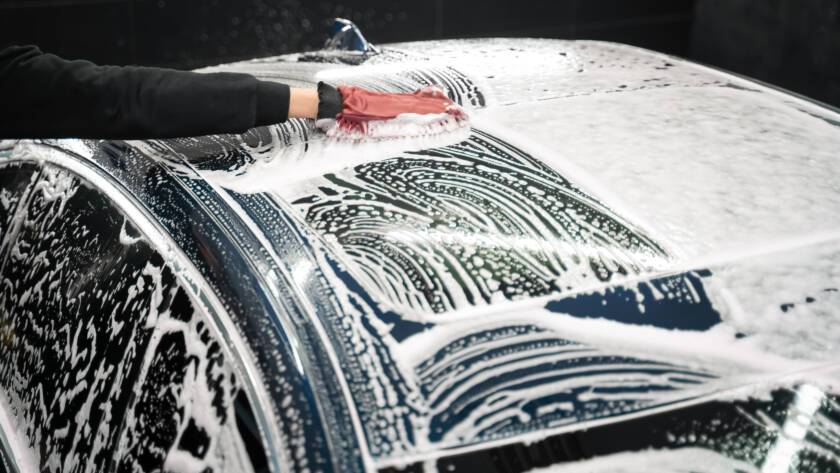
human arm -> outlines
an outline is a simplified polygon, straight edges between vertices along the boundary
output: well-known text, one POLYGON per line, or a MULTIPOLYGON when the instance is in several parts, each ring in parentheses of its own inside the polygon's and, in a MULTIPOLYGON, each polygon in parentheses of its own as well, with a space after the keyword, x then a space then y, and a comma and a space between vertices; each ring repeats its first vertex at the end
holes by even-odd
POLYGON ((13 46, 0 51, 0 138, 157 138, 243 132, 250 128, 284 121, 290 116, 312 116, 311 95, 315 90, 302 94, 296 93, 295 103, 290 104, 290 90, 287 85, 259 80, 248 74, 224 73, 198 73, 148 67, 99 66, 87 61, 70 61, 42 52, 35 46, 13 46))

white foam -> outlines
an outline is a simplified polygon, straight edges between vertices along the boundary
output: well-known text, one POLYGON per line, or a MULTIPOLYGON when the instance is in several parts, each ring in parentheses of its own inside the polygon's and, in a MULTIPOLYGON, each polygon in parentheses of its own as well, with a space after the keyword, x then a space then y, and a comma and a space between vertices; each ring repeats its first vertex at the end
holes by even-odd
POLYGON ((339 171, 348 168, 393 157, 405 152, 444 146, 464 141, 469 135, 469 126, 459 126, 450 130, 444 130, 439 133, 413 136, 352 139, 329 138, 325 133, 316 132, 306 140, 284 145, 280 144, 264 155, 256 156, 257 160, 237 172, 208 170, 198 170, 201 176, 223 187, 241 193, 266 192, 279 189, 286 191, 298 183, 304 183, 312 178, 339 171))
POLYGON ((635 473, 643 472, 664 473, 683 473, 689 471, 697 473, 731 473, 736 471, 747 473, 759 473, 759 469, 750 463, 730 458, 723 454, 705 448, 686 447, 688 448, 654 450, 654 449, 631 452, 622 452, 574 462, 566 462, 547 467, 530 470, 526 473, 635 473))
POLYGON ((481 113, 483 120, 492 120, 497 127, 520 131, 527 138, 555 152, 538 156, 563 173, 568 166, 584 171, 589 179, 608 190, 607 203, 636 215, 658 237, 691 258, 704 257, 720 251, 754 246, 766 240, 840 230, 840 175, 837 171, 836 150, 840 148, 840 127, 830 124, 826 119, 840 120, 836 114, 796 101, 781 101, 775 94, 724 87, 682 87, 569 97, 564 99, 510 106, 481 113))
POLYGON ((38 454, 24 442, 23 436, 16 427, 20 424, 15 418, 10 410, 5 398, 0 391, 0 443, 5 439, 8 443, 6 446, 10 449, 14 456, 7 460, 12 461, 21 473, 34 473, 39 471, 38 464, 38 454))
MULTIPOLYGON (((830 243, 840 227, 840 177, 836 164, 836 150, 840 148, 840 128, 830 123, 839 119, 836 114, 735 78, 665 56, 614 45, 527 40, 484 40, 453 43, 422 43, 400 46, 424 51, 441 62, 467 71, 487 82, 487 103, 509 105, 477 112, 476 124, 534 155, 661 241, 676 258, 656 269, 678 271, 710 267, 714 276, 702 280, 724 322, 705 332, 679 331, 593 319, 582 319, 543 310, 545 299, 450 312, 432 329, 395 344, 384 326, 376 326, 377 333, 353 333, 361 364, 374 379, 373 402, 391 422, 400 414, 381 361, 371 354, 366 337, 382 336, 408 383, 414 382, 412 368, 452 340, 506 324, 536 324, 549 334, 608 352, 696 367, 721 376, 721 380, 681 394, 705 393, 707 400, 765 395, 771 386, 788 385, 798 379, 837 375, 837 297, 828 292, 813 302, 804 302, 816 291, 836 286, 840 262, 831 248, 811 253, 792 243, 783 258, 772 242, 830 243), (784 313, 778 304, 793 301, 797 306, 784 313), (736 339, 739 330, 749 336, 736 339)), ((236 177, 227 172, 200 171, 203 175, 239 192, 268 191, 286 197, 309 195, 294 189, 313 177, 364 162, 372 162, 427 145, 411 140, 347 143, 311 135, 307 141, 277 147, 236 177)), ((580 463, 579 471, 618 471, 615 466, 630 465, 647 472, 650 463, 667 472, 695 458, 713 471, 731 471, 730 460, 700 449, 684 449, 677 452, 641 452, 612 457, 614 461, 580 463)), ((320 73, 322 79, 374 75, 370 80, 387 85, 386 75, 400 75, 401 82, 414 83, 405 76, 417 65, 348 67, 344 65, 285 62, 258 68, 296 70, 310 78, 320 73)), ((405 436, 395 427, 387 433, 397 454, 407 451, 427 458, 440 454, 428 440, 429 428, 422 415, 414 419, 415 444, 399 443, 405 436)), ((461 429, 462 446, 475 440, 475 429, 461 429)), ((549 433, 541 430, 516 437, 538 439, 549 433)), ((419 393, 412 400, 424 412, 419 393)), ((352 314, 356 326, 364 314, 352 314)))
MULTIPOLYGON (((398 140, 404 138, 419 138, 461 131, 465 139, 469 128, 469 120, 464 117, 443 112, 438 114, 403 113, 389 120, 373 120, 365 123, 358 128, 346 129, 340 126, 336 120, 328 119, 317 120, 316 125, 324 131, 328 137, 345 140, 357 141, 398 140)), ((423 149, 417 147, 413 144, 413 149, 423 149)))
POLYGON ((707 292, 713 296, 719 293, 724 299, 715 305, 721 308, 728 324, 751 337, 767 351, 790 358, 819 360, 828 362, 840 360, 840 318, 836 309, 840 306, 840 241, 834 240, 820 244, 796 248, 741 260, 736 264, 722 264, 711 267, 713 274, 707 292))
POLYGON ((132 236, 128 234, 126 226, 128 225, 128 220, 124 217, 123 223, 120 229, 119 238, 120 243, 124 245, 131 245, 141 240, 142 236, 140 235, 132 236))

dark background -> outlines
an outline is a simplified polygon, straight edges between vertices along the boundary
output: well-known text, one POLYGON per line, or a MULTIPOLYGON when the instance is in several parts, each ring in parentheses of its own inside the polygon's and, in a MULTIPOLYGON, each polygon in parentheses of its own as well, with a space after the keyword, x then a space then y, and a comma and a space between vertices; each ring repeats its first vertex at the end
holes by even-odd
POLYGON ((411 2, 380 0, 345 1, 259 0, 0 0, 0 38, 38 44, 45 50, 70 58, 85 58, 99 63, 152 65, 190 68, 248 58, 318 48, 323 44, 334 16, 345 17, 357 23, 368 39, 375 43, 409 40, 490 36, 519 36, 609 40, 633 44, 686 57, 764 80, 835 105, 840 105, 840 0, 547 0, 543 1, 483 0, 423 0, 411 2))

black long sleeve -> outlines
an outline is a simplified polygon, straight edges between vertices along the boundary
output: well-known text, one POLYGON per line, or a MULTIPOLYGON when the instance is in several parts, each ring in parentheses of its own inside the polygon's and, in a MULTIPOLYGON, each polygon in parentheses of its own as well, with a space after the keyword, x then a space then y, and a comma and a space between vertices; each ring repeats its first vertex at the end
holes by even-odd
POLYGON ((70 61, 42 52, 35 46, 12 46, 0 51, 0 138, 157 138, 243 132, 252 127, 286 121, 289 107, 289 89, 287 85, 258 80, 251 75, 231 73, 198 73, 148 67, 98 66, 88 61, 76 60, 70 61))

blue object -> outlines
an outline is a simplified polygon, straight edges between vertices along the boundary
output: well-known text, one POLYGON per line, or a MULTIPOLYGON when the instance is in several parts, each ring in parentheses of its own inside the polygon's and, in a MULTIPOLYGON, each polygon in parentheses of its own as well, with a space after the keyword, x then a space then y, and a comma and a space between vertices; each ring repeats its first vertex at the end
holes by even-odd
POLYGON ((359 28, 350 20, 335 17, 330 37, 325 44, 325 48, 330 49, 337 49, 344 50, 377 53, 377 49, 365 39, 359 28))

